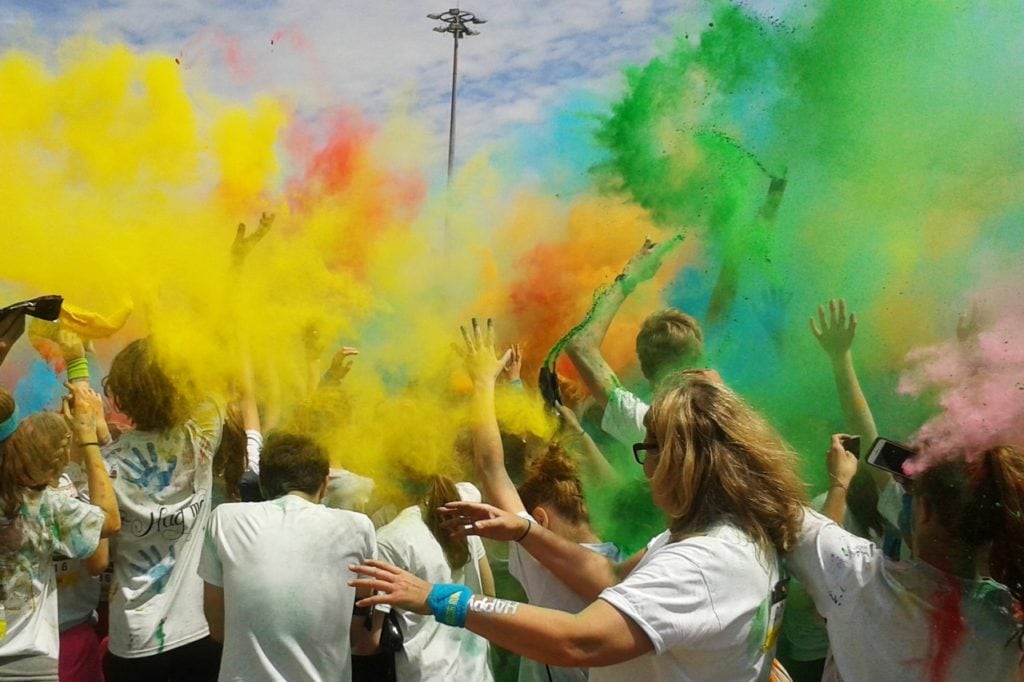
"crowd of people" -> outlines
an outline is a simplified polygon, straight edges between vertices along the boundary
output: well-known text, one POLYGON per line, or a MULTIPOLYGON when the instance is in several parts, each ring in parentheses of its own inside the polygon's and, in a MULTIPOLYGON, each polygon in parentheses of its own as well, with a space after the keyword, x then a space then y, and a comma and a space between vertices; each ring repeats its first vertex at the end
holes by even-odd
MULTIPOLYGON (((244 370, 232 399, 197 395, 187 379, 168 371, 150 337, 132 341, 114 356, 98 394, 82 338, 56 322, 52 335, 63 357, 68 389, 60 410, 22 414, 8 389, 0 395, 0 680, 123 681, 283 680, 542 681, 797 680, 1020 680, 1024 639, 1024 456, 1018 443, 958 455, 907 477, 872 468, 846 449, 845 434, 821 435, 829 488, 813 501, 798 471, 798 456, 771 424, 704 363, 700 322, 678 309, 653 312, 636 336, 637 359, 653 393, 650 404, 624 387, 600 351, 622 301, 657 269, 656 248, 648 242, 628 263, 565 348, 589 396, 552 407, 562 426, 555 439, 505 432, 496 415, 496 386, 534 393, 521 379, 519 346, 498 347, 492 320, 469 322, 459 350, 472 385, 466 439, 452 444, 452 471, 422 476, 412 467, 399 483, 407 506, 389 510, 372 504, 372 481, 334 467, 310 424, 325 418, 311 401, 283 427, 264 431, 250 370, 244 370), (666 525, 632 557, 602 538, 586 502, 616 486, 616 471, 593 438, 598 429, 631 449, 666 525)), ((878 434, 851 356, 857 319, 832 300, 811 321, 812 332, 831 362, 847 431, 870 443, 878 434)), ((26 328, 24 307, 0 313, 0 364, 26 328)), ((345 347, 326 374, 336 392, 355 352, 345 347)))

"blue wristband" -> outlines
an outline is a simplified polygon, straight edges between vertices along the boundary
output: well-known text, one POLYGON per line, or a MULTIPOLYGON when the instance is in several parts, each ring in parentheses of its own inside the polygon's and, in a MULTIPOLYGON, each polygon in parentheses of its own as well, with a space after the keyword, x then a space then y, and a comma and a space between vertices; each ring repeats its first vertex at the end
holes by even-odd
POLYGON ((435 584, 428 597, 428 605, 437 621, 446 625, 458 627, 464 627, 469 604, 472 596, 472 590, 465 585, 455 584, 435 584))

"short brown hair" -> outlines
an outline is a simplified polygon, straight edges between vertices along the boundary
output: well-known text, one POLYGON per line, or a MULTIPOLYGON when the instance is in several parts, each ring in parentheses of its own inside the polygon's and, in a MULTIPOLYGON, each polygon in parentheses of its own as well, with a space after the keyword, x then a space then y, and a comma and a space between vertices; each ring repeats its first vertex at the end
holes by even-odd
POLYGON ((108 374, 103 383, 104 390, 115 402, 118 409, 131 419, 137 429, 150 431, 163 431, 182 424, 187 417, 187 406, 183 396, 158 362, 150 338, 143 338, 130 343, 114 357, 108 374))
POLYGON ((708 380, 698 373, 682 372, 671 377, 656 397, 646 420, 649 433, 655 437, 660 453, 651 481, 651 489, 663 499, 662 507, 670 518, 670 528, 675 536, 702 532, 714 523, 726 520, 741 529, 765 551, 772 548, 782 553, 794 547, 807 501, 806 489, 796 472, 797 456, 762 416, 724 385, 708 380))
POLYGON ((259 479, 264 498, 268 500, 275 499, 293 491, 301 492, 312 495, 318 491, 329 473, 329 458, 325 449, 307 436, 284 433, 271 433, 268 437, 261 453, 259 479))
POLYGON ((636 350, 642 373, 649 381, 654 382, 666 371, 673 370, 686 369, 698 363, 703 355, 703 335, 700 325, 695 318, 675 308, 668 308, 650 315, 643 323, 636 339, 636 350))

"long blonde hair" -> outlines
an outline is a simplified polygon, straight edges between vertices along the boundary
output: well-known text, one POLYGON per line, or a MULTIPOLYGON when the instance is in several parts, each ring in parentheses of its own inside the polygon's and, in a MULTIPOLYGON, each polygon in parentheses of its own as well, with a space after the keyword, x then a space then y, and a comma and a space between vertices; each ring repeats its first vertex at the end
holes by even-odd
POLYGON ((651 487, 670 519, 670 529, 675 537, 703 532, 716 522, 727 521, 741 529, 766 553, 773 548, 781 553, 792 549, 795 544, 807 498, 806 489, 796 471, 797 456, 767 421, 724 385, 709 380, 697 373, 683 372, 668 379, 662 386, 647 417, 648 430, 656 439, 660 453, 651 481, 651 487))

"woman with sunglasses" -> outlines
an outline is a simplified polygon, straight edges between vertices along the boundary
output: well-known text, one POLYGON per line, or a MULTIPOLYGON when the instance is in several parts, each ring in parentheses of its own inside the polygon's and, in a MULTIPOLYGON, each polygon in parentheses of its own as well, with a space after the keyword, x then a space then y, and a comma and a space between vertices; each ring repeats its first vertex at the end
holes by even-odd
POLYGON ((596 599, 578 615, 470 594, 462 585, 429 585, 389 565, 374 561, 352 569, 364 577, 351 582, 380 592, 363 604, 385 603, 433 616, 445 624, 465 627, 514 652, 554 666, 591 667, 590 680, 768 680, 785 586, 779 554, 794 547, 807 495, 794 469, 795 456, 767 422, 728 388, 701 372, 686 372, 669 379, 658 394, 646 419, 646 439, 634 449, 651 486, 653 502, 666 514, 669 528, 651 540, 644 552, 627 562, 625 576, 617 582, 613 566, 605 559, 509 513, 483 505, 452 504, 454 526, 493 538, 517 541, 559 579, 596 599))

